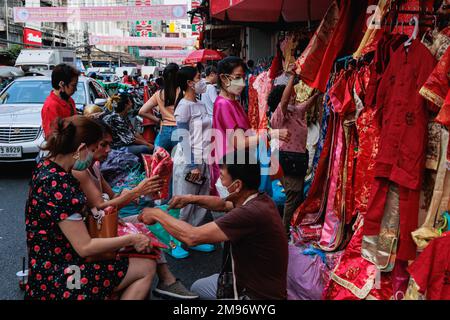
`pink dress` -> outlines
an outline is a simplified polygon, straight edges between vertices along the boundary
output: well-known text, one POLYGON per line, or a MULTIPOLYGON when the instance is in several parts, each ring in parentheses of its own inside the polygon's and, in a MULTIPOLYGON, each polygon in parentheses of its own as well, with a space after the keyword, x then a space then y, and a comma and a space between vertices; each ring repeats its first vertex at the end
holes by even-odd
POLYGON ((213 154, 215 161, 211 168, 211 183, 212 193, 216 195, 215 184, 220 176, 220 172, 218 164, 221 159, 227 154, 227 151, 233 151, 233 146, 228 143, 226 134, 227 130, 243 129, 245 131, 251 128, 250 127, 248 117, 244 109, 238 101, 232 100, 219 96, 216 100, 214 105, 213 122, 213 129, 217 130, 217 134, 213 135, 213 140, 215 148, 215 154, 213 154))

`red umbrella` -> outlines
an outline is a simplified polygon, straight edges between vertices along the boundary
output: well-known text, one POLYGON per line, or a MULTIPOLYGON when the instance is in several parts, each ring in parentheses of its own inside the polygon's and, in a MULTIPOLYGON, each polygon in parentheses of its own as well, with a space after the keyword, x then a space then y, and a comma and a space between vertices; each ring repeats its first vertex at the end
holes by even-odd
POLYGON ((197 50, 193 52, 184 60, 184 64, 204 63, 208 61, 214 61, 221 60, 225 57, 224 54, 215 50, 207 49, 200 49, 202 50, 197 50))

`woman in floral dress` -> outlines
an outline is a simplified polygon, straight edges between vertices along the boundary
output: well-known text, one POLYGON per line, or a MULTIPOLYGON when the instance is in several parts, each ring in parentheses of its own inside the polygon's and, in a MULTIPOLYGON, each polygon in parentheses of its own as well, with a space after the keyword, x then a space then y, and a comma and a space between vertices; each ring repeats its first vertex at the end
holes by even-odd
POLYGON ((29 263, 29 273, 25 299, 51 300, 74 299, 80 300, 107 299, 113 294, 121 292, 121 299, 145 299, 148 295, 156 266, 154 260, 127 258, 118 258, 114 260, 91 263, 85 262, 87 257, 118 250, 123 247, 132 246, 140 253, 149 250, 149 239, 142 235, 129 235, 115 238, 91 239, 82 218, 82 213, 86 204, 86 196, 82 193, 78 181, 70 174, 72 170, 82 171, 88 168, 92 160, 92 155, 103 135, 101 126, 94 121, 80 116, 74 116, 57 122, 53 135, 47 139, 46 148, 50 155, 38 164, 32 178, 26 209, 26 226, 29 263))

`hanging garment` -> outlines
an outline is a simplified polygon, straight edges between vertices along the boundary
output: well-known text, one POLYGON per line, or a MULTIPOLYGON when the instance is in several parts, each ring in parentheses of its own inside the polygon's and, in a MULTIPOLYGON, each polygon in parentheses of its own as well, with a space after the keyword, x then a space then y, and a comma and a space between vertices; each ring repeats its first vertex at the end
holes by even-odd
POLYGON ((372 20, 368 20, 373 23, 368 27, 366 31, 359 47, 353 55, 354 59, 358 59, 363 56, 369 52, 376 50, 377 43, 383 35, 383 31, 380 27, 379 29, 376 24, 381 22, 387 14, 389 6, 390 6, 391 0, 379 0, 376 11, 371 18, 372 20))
POLYGON ((427 300, 450 300, 450 232, 445 232, 443 236, 432 241, 408 269, 408 270, 412 277, 419 287, 419 292, 426 295, 427 300))
POLYGON ((248 118, 250 123, 250 127, 255 130, 257 130, 259 126, 259 113, 258 98, 258 94, 257 90, 253 87, 256 77, 254 76, 250 76, 249 83, 249 97, 248 114, 248 118))
POLYGON ((446 97, 443 105, 435 121, 443 125, 445 125, 448 129, 450 126, 450 91, 449 91, 446 97))
POLYGON ((324 296, 326 300, 358 300, 365 299, 390 300, 392 296, 392 285, 389 273, 380 273, 373 264, 361 257, 362 228, 363 222, 362 216, 355 224, 356 231, 344 252, 338 264, 331 274, 331 279, 327 286, 324 296))
POLYGON ((269 76, 269 72, 266 71, 257 76, 257 77, 253 84, 253 88, 258 92, 258 119, 259 117, 258 129, 267 129, 268 123, 268 119, 267 115, 268 107, 267 100, 270 93, 272 89, 272 82, 269 76))
POLYGON ((356 79, 356 72, 353 70, 342 70, 330 92, 330 99, 333 111, 338 114, 336 127, 335 142, 333 146, 333 159, 330 168, 330 182, 326 207, 324 225, 321 238, 319 244, 322 250, 327 251, 334 251, 341 245, 345 235, 345 225, 351 221, 353 213, 354 202, 353 191, 354 162, 355 134, 356 129, 354 120, 355 104, 352 96, 352 92, 356 79))
MULTIPOLYGON (((390 188, 386 194, 383 189, 382 196, 386 195, 386 199, 383 199, 376 197, 371 201, 384 200, 385 204, 382 218, 381 227, 379 234, 372 236, 364 236, 363 239, 361 250, 362 257, 372 263, 382 272, 391 272, 394 268, 399 235, 400 212, 399 211, 399 191, 397 186, 392 184, 385 187, 390 188)), ((384 181, 377 180, 381 185, 384 181)), ((374 204, 372 202, 369 206, 374 204)))
POLYGON ((427 99, 439 107, 443 107, 442 106, 450 88, 450 46, 445 52, 426 82, 420 90, 420 94, 427 99))
POLYGON ((378 104, 376 102, 378 88, 385 71, 389 64, 392 55, 409 37, 402 35, 393 35, 385 33, 378 43, 377 48, 373 62, 369 66, 370 71, 369 76, 370 76, 366 90, 365 100, 365 105, 369 107, 374 107, 378 104))
POLYGON ((365 22, 365 14, 361 14, 367 10, 368 1, 343 0, 338 6, 337 1, 333 1, 319 27, 312 38, 308 46, 297 61, 297 72, 305 83, 309 86, 322 92, 326 92, 326 87, 332 68, 334 62, 338 56, 348 54, 354 51, 361 40, 363 35, 359 33, 352 32, 352 30, 362 30, 365 22))
POLYGON ((435 181, 434 188, 430 205, 428 207, 427 214, 425 220, 419 229, 413 232, 412 236, 419 250, 424 250, 431 240, 439 237, 439 233, 437 229, 440 215, 447 210, 447 206, 450 199, 450 174, 447 169, 446 151, 449 143, 449 132, 442 127, 441 152, 439 162, 439 166, 435 181))
POLYGON ((369 107, 366 107, 357 121, 358 137, 359 145, 358 145, 355 179, 354 185, 355 195, 355 211, 364 214, 366 213, 370 195, 375 175, 375 161, 379 148, 380 129, 378 125, 377 116, 377 110, 369 107))
POLYGON ((426 157, 426 161, 425 165, 426 169, 429 169, 435 171, 438 169, 439 162, 441 150, 441 140, 442 136, 441 125, 435 122, 430 121, 428 124, 428 135, 427 140, 426 157))
POLYGON ((428 41, 426 38, 422 41, 424 45, 428 48, 433 56, 439 61, 442 57, 450 45, 450 27, 446 27, 446 28, 439 32, 438 30, 433 30, 431 40, 428 41))
POLYGON ((408 50, 401 46, 393 55, 390 63, 384 74, 377 93, 377 107, 382 113, 382 122, 380 144, 380 149, 377 157, 376 172, 376 177, 384 177, 404 187, 415 190, 420 188, 425 162, 425 157, 428 117, 427 104, 418 91, 432 71, 435 63, 434 59, 429 52, 419 41, 415 40, 408 50))
POLYGON ((325 220, 320 241, 319 244, 322 250, 329 251, 334 251, 336 243, 341 234, 342 230, 341 229, 342 225, 336 212, 334 211, 335 207, 336 195, 339 184, 338 183, 341 172, 341 166, 343 159, 344 136, 342 122, 341 118, 337 115, 335 125, 336 130, 335 133, 335 144, 333 144, 332 155, 332 159, 330 169, 330 173, 329 186, 327 196, 325 216, 325 220))
MULTIPOLYGON (((400 234, 398 244, 397 259, 405 261, 414 260, 416 253, 416 246, 412 239, 411 234, 418 226, 418 218, 420 195, 420 191, 412 190, 399 186, 399 204, 400 226, 400 234)), ((388 180, 383 178, 377 178, 372 186, 371 197, 369 201, 368 210, 365 218, 363 248, 365 243, 370 244, 378 243, 372 238, 383 235, 382 221, 385 214, 385 210, 389 189, 392 183, 388 180)))
MULTIPOLYGON (((330 110, 328 106, 329 102, 329 97, 327 93, 323 99, 321 116, 320 125, 320 134, 316 149, 312 158, 312 168, 310 174, 306 177, 305 182, 305 199, 308 197, 312 184, 315 178, 316 170, 317 172, 318 165, 323 149, 328 130, 328 123, 330 114, 330 110)), ((328 85, 328 89, 330 87, 331 81, 328 85)))
POLYGON ((418 90, 423 84, 434 67, 434 59, 426 48, 416 39, 408 50, 402 47, 395 51, 381 81, 377 95, 377 107, 382 113, 382 121, 380 143, 380 148, 376 161, 375 173, 377 177, 386 179, 378 180, 372 191, 372 201, 368 209, 364 229, 364 236, 374 236, 379 234, 386 196, 390 181, 400 185, 400 240, 398 254, 399 260, 413 260, 415 256, 415 245, 410 235, 417 227, 420 195, 419 191, 424 173, 428 117, 428 109, 424 99, 419 95, 418 90))
POLYGON ((330 162, 335 124, 335 115, 330 115, 328 128, 325 140, 318 164, 314 179, 310 189, 308 197, 294 214, 292 222, 292 226, 308 225, 317 223, 323 213, 328 183, 329 177, 329 166, 330 162))

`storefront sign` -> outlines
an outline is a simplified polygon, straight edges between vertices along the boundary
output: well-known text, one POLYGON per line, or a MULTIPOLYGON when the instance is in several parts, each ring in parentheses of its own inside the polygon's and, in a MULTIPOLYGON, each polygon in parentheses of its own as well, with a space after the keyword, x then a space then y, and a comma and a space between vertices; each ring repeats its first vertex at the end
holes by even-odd
POLYGON ((192 51, 188 50, 140 50, 139 52, 139 56, 142 57, 162 58, 175 59, 183 59, 187 57, 192 51))
POLYGON ((105 36, 92 36, 91 34, 90 39, 90 45, 100 45, 123 46, 134 46, 139 47, 150 46, 165 47, 163 46, 182 47, 186 47, 193 46, 197 40, 193 38, 180 38, 158 37, 150 37, 146 38, 138 37, 127 37, 105 36))
POLYGON ((108 21, 125 21, 148 20, 170 20, 187 19, 187 5, 152 5, 150 6, 101 6, 79 7, 14 7, 14 20, 16 23, 35 22, 85 22, 108 21))
POLYGON ((24 44, 38 45, 42 46, 42 32, 35 30, 27 28, 24 29, 24 33, 23 40, 24 44))

